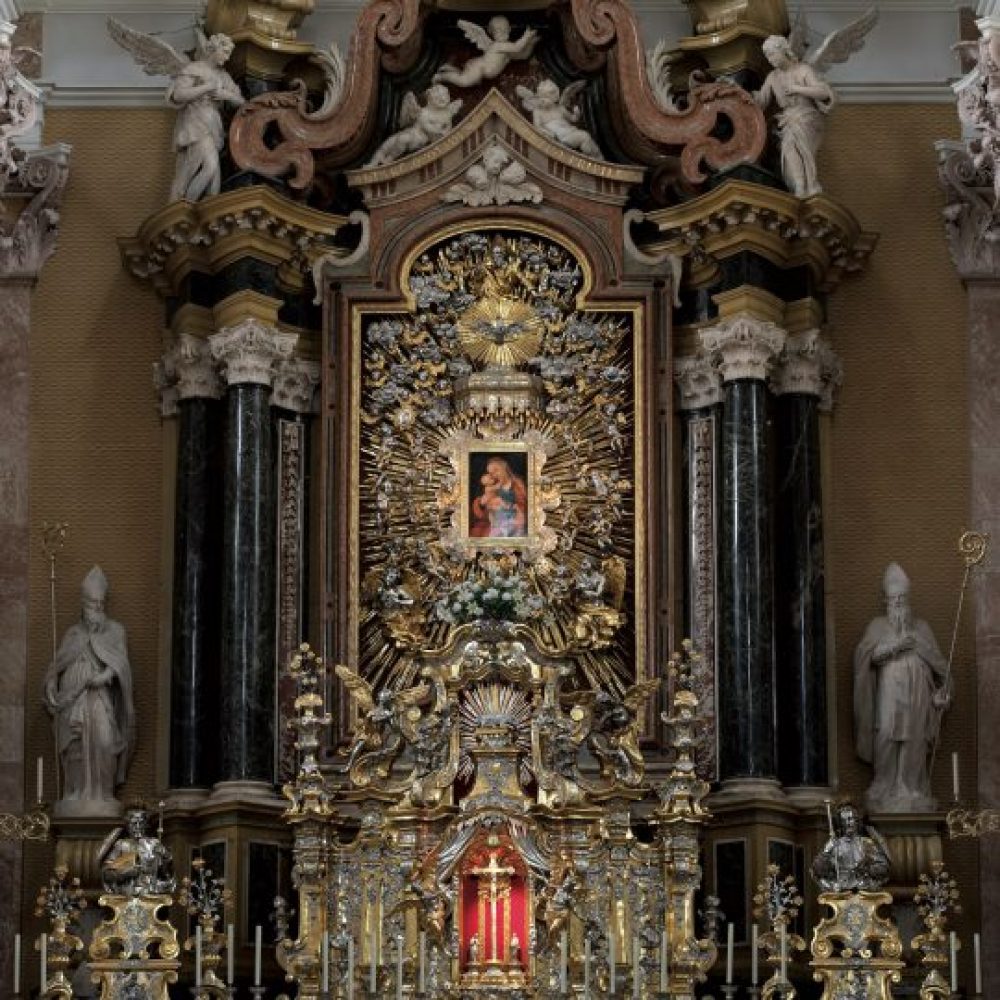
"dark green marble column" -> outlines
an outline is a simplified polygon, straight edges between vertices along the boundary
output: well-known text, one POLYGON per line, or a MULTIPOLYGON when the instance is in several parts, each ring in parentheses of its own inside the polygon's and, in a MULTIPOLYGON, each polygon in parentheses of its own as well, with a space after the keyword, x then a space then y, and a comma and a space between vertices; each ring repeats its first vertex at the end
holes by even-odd
POLYGON ((829 783, 823 522, 819 417, 821 395, 827 387, 835 364, 832 354, 813 331, 789 339, 783 360, 775 376, 776 482, 776 511, 781 530, 781 544, 777 546, 776 596, 777 679, 782 698, 778 736, 781 781, 788 789, 825 789, 829 783))
POLYGON ((771 397, 765 380, 786 336, 775 324, 740 315, 702 332, 702 343, 717 359, 724 386, 721 444, 721 474, 718 543, 718 707, 720 720, 719 775, 723 785, 763 794, 778 794, 773 587, 771 397))
POLYGON ((220 744, 220 782, 262 782, 270 785, 274 782, 276 693, 275 600, 277 512, 274 427, 270 407, 271 385, 278 362, 290 354, 296 338, 255 320, 248 320, 211 337, 213 353, 222 363, 227 383, 222 492, 223 500, 220 673, 221 681, 220 744))
POLYGON ((218 778, 219 673, 217 667, 219 628, 220 539, 222 506, 218 485, 221 472, 221 386, 206 342, 184 334, 167 360, 176 378, 178 434, 175 509, 169 777, 171 789, 209 788, 218 778))

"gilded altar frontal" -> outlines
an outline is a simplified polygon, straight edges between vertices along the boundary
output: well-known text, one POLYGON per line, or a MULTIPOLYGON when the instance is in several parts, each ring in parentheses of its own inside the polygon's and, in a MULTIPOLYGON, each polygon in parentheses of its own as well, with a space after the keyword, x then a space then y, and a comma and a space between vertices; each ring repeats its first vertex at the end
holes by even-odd
POLYGON ((373 0, 17 1, 0 24, 0 1000, 233 1000, 608 1000, 986 998, 1000 995, 997 632, 997 330, 1000 326, 1000 4, 786 4, 780 0, 373 0))

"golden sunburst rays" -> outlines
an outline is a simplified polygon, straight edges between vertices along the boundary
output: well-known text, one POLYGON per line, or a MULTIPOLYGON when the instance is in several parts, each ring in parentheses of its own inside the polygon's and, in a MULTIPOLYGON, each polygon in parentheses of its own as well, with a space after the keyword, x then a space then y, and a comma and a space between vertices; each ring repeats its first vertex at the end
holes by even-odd
POLYGON ((461 348, 472 362, 485 368, 515 368, 526 363, 537 356, 542 344, 545 326, 536 309, 526 301, 499 294, 489 293, 477 301, 459 317, 457 327, 461 348))

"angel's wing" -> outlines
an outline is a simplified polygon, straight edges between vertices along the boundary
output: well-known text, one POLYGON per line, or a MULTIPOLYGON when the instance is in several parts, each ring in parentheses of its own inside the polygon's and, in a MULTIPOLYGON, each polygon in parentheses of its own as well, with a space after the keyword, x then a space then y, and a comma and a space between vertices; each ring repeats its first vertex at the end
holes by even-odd
POLYGON ((562 92, 560 98, 560 104, 568 110, 572 110, 577 98, 586 87, 586 80, 578 80, 568 85, 562 92))
POLYGON ((482 26, 470 21, 464 20, 458 20, 458 25, 467 39, 482 51, 485 52, 489 50, 493 44, 493 40, 482 26))
POLYGON ((809 56, 807 61, 821 74, 834 65, 845 62, 851 55, 862 48, 866 38, 878 21, 879 14, 877 8, 871 8, 857 19, 827 36, 815 53, 809 56))
POLYGON ((640 682, 629 688, 625 693, 623 701, 633 713, 638 714, 645 705, 649 698, 659 687, 662 681, 658 678, 652 678, 640 682))
POLYGON ((535 92, 523 85, 517 85, 515 92, 525 108, 530 111, 534 109, 535 92))
POLYGON ((357 673, 345 665, 336 665, 335 672, 347 688, 350 695, 357 703, 363 713, 369 712, 374 706, 373 690, 369 684, 357 673))
POLYGON ((797 12, 795 21, 788 36, 788 41, 792 51, 798 59, 803 59, 809 44, 809 30, 807 16, 804 9, 800 7, 797 12))
POLYGON ((171 45, 159 38, 139 31, 128 26, 113 17, 109 17, 107 21, 108 32, 112 39, 125 49, 148 75, 176 76, 189 62, 187 57, 177 52, 171 45))
POLYGON ((428 683, 423 683, 414 687, 396 694, 395 699, 398 704, 407 707, 418 705, 426 701, 432 692, 432 685, 428 683))
POLYGON ((404 95, 400 112, 400 127, 404 128, 412 126, 417 120, 421 109, 418 99, 411 90, 404 95))

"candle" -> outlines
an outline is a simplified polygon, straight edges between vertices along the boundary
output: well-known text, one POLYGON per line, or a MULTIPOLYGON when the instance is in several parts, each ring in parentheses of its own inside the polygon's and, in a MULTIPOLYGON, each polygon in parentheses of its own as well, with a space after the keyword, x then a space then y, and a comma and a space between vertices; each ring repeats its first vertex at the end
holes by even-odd
POLYGON ((203 930, 200 923, 196 925, 195 942, 195 987, 198 988, 202 986, 202 958, 203 930))
POLYGON ((668 993, 669 983, 668 937, 667 932, 663 931, 661 937, 660 988, 660 992, 664 993, 668 993))
POLYGON ((616 938, 614 925, 612 925, 609 931, 609 986, 612 996, 616 990, 616 938))
POLYGON ((396 989, 396 994, 397 1000, 402 1000, 403 990, 403 936, 397 936, 397 966, 396 989))
POLYGON ((960 802, 959 764, 958 753, 953 752, 951 756, 952 766, 953 798, 955 803, 960 802))
POLYGON ((982 995, 982 980, 981 957, 981 940, 979 932, 974 934, 974 971, 975 993, 977 997, 982 995))
POLYGON ((235 941, 235 935, 234 926, 231 922, 227 927, 227 985, 232 986, 234 982, 235 941))
POLYGON ((586 935, 584 943, 584 997, 589 999, 590 979, 591 953, 591 939, 586 935))
POLYGON ((781 983, 787 983, 787 929, 785 924, 781 924, 780 938, 781 983))
POLYGON ((641 953, 640 944, 638 936, 633 936, 632 942, 633 956, 633 1000, 640 1000, 641 990, 641 982, 640 967, 641 953))
POLYGON ((21 934, 17 933, 14 940, 13 977, 13 992, 15 996, 19 994, 20 990, 20 975, 21 953, 21 934))
POLYGON ((262 936, 262 929, 260 924, 255 927, 255 941, 254 972, 254 986, 261 986, 262 936))
POLYGON ((43 993, 47 991, 47 958, 48 938, 46 933, 42 933, 40 941, 40 971, 41 989, 43 993))
POLYGON ((560 946, 560 992, 565 995, 568 990, 568 965, 569 959, 567 930, 562 931, 560 946))
POLYGON ((751 928, 751 985, 758 986, 758 927, 754 923, 751 928))
POLYGON ((44 773, 43 757, 39 756, 36 762, 36 781, 37 801, 40 806, 43 802, 43 795, 44 773))
POLYGON ((354 944, 353 937, 349 937, 347 943, 347 963, 348 969, 347 974, 348 978, 347 983, 347 988, 348 1000, 353 1000, 354 994, 354 944))
POLYGON ((726 985, 732 985, 733 979, 734 943, 734 925, 730 922, 727 929, 727 950, 726 973, 726 985))
POLYGON ((950 987, 953 994, 958 993, 958 974, 957 961, 958 941, 956 931, 950 931, 950 987))
POLYGON ((370 952, 370 971, 369 982, 370 992, 374 995, 377 988, 377 968, 378 964, 377 947, 377 929, 374 917, 374 912, 372 912, 372 921, 369 946, 370 952))
POLYGON ((324 933, 322 940, 321 952, 322 956, 321 985, 321 990, 325 993, 329 992, 329 934, 324 933))
POLYGON ((419 954, 418 977, 418 992, 422 994, 425 992, 425 964, 426 942, 426 932, 422 930, 419 933, 419 954))

